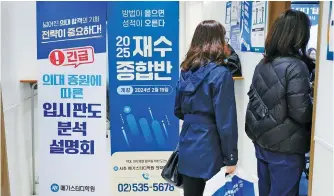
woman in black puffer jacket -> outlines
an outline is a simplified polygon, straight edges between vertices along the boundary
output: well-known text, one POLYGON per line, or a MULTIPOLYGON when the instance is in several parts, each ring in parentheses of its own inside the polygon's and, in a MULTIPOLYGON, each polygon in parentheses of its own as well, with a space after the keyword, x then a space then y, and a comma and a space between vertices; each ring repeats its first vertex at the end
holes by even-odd
POLYGON ((265 57, 257 66, 254 73, 249 93, 249 101, 246 114, 246 123, 245 127, 247 135, 254 142, 258 164, 259 190, 260 196, 293 196, 298 195, 300 177, 305 166, 305 153, 309 151, 310 143, 310 135, 312 116, 312 103, 310 95, 311 91, 309 77, 311 72, 314 68, 314 64, 308 56, 306 52, 306 47, 310 37, 310 22, 308 16, 303 12, 291 10, 287 10, 278 17, 272 26, 267 36, 265 46, 265 57))

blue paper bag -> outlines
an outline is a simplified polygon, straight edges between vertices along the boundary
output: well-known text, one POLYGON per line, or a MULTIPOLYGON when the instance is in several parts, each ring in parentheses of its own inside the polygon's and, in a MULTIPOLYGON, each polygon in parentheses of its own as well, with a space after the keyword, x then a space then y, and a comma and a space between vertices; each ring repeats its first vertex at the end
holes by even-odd
POLYGON ((255 196, 254 185, 254 183, 250 182, 240 178, 239 177, 234 175, 231 181, 228 181, 213 194, 213 196, 255 196))
POLYGON ((204 193, 204 196, 254 196, 258 195, 256 189, 257 191, 257 180, 255 180, 251 177, 246 174, 239 166, 233 174, 225 176, 225 168, 222 168, 220 172, 207 182, 204 193))

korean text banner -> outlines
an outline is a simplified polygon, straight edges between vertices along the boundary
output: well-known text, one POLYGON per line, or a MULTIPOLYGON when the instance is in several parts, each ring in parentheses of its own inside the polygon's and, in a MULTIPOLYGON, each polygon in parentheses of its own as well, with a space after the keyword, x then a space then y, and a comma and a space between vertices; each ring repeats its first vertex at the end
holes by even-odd
POLYGON ((308 4, 302 3, 298 3, 298 1, 295 2, 291 4, 291 8, 295 10, 301 11, 308 15, 312 26, 318 25, 319 11, 319 3, 308 4))
POLYGON ((333 7, 333 3, 334 2, 330 1, 329 14, 328 25, 327 48, 327 60, 329 60, 333 61, 334 59, 333 52, 334 54, 334 16, 333 7))
POLYGON ((314 4, 316 3, 311 4, 299 3, 298 1, 292 3, 291 6, 292 9, 301 11, 308 15, 309 18, 311 23, 310 34, 310 39, 308 43, 307 50, 308 48, 308 55, 310 55, 310 51, 315 50, 316 50, 317 46, 318 27, 319 13, 319 3, 314 4))
POLYGON ((267 2, 263 1, 242 1, 241 7, 242 11, 241 16, 242 23, 241 28, 241 41, 240 39, 241 47, 241 51, 252 52, 256 52, 263 53, 264 51, 265 36, 266 26, 267 2))
POLYGON ((148 2, 108 2, 108 43, 110 108, 112 168, 112 195, 137 195, 154 196, 158 194, 169 195, 179 195, 178 191, 172 186, 164 182, 160 175, 162 169, 178 141, 179 127, 179 120, 174 117, 174 106, 175 88, 179 75, 179 2, 157 2, 152 1, 148 2))
POLYGON ((83 196, 87 195, 110 196, 110 184, 107 142, 105 135, 106 129, 106 57, 106 3, 102 2, 37 2, 37 57, 39 66, 38 91, 38 123, 39 141, 38 150, 40 167, 39 174, 39 195, 51 195, 55 193, 60 196, 83 196))

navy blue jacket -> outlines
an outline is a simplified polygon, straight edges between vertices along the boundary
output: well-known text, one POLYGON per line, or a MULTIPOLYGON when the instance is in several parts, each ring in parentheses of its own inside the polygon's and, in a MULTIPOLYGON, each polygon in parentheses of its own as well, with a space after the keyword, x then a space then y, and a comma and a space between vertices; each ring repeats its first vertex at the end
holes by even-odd
POLYGON ((210 62, 207 66, 202 66, 195 71, 191 70, 186 72, 182 71, 177 87, 175 106, 175 115, 180 119, 184 120, 180 136, 179 149, 179 173, 192 177, 209 179, 219 172, 222 167, 226 165, 235 165, 238 160, 237 140, 238 140, 237 120, 233 78, 229 70, 223 66, 219 66, 210 62))

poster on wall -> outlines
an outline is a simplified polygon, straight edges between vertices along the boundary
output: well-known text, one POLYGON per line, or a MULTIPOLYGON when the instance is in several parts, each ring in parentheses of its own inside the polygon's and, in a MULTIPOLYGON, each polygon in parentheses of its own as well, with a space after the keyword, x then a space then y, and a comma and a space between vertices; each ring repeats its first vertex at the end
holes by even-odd
POLYGON ((106 2, 65 2, 36 2, 37 44, 37 56, 39 68, 38 87, 38 125, 39 141, 37 151, 39 155, 39 195, 47 196, 56 193, 60 196, 94 196, 106 196, 111 195, 110 186, 109 158, 106 147, 108 142, 105 137, 106 125, 106 63, 106 2))
POLYGON ((164 181, 160 176, 162 170, 172 152, 176 147, 179 136, 179 121, 174 115, 174 108, 175 88, 179 75, 179 2, 157 2, 151 1, 149 2, 108 2, 108 45, 110 101, 111 150, 112 170, 112 195, 140 195, 147 196, 166 195, 170 196, 175 195, 179 196, 179 190, 164 181))
POLYGON ((293 2, 291 5, 291 8, 297 10, 301 11, 308 15, 311 22, 310 37, 310 39, 307 47, 308 51, 308 55, 312 56, 314 58, 316 57, 317 39, 318 34, 318 30, 319 10, 319 3, 309 4, 302 4, 297 2, 293 2))
POLYGON ((228 38, 230 38, 231 24, 231 11, 232 1, 228 1, 227 3, 226 1, 225 17, 225 24, 224 26, 226 31, 226 35, 224 35, 228 38))
POLYGON ((241 4, 242 10, 241 17, 242 21, 241 30, 241 51, 250 52, 256 52, 263 53, 264 51, 265 38, 266 24, 267 6, 267 2, 263 1, 242 1, 242 6, 241 4))
POLYGON ((291 8, 295 10, 301 11, 308 15, 312 26, 318 25, 319 11, 319 3, 308 4, 302 3, 298 3, 298 1, 291 3, 291 8))
POLYGON ((240 50, 240 36, 241 18, 241 2, 239 1, 232 1, 231 10, 230 32, 230 42, 229 42, 233 49, 238 50, 240 50))
POLYGON ((334 2, 330 1, 330 8, 328 23, 328 28, 327 45, 327 60, 334 60, 333 54, 333 50, 334 38, 333 39, 334 31, 334 16, 333 7, 333 3, 334 2))

